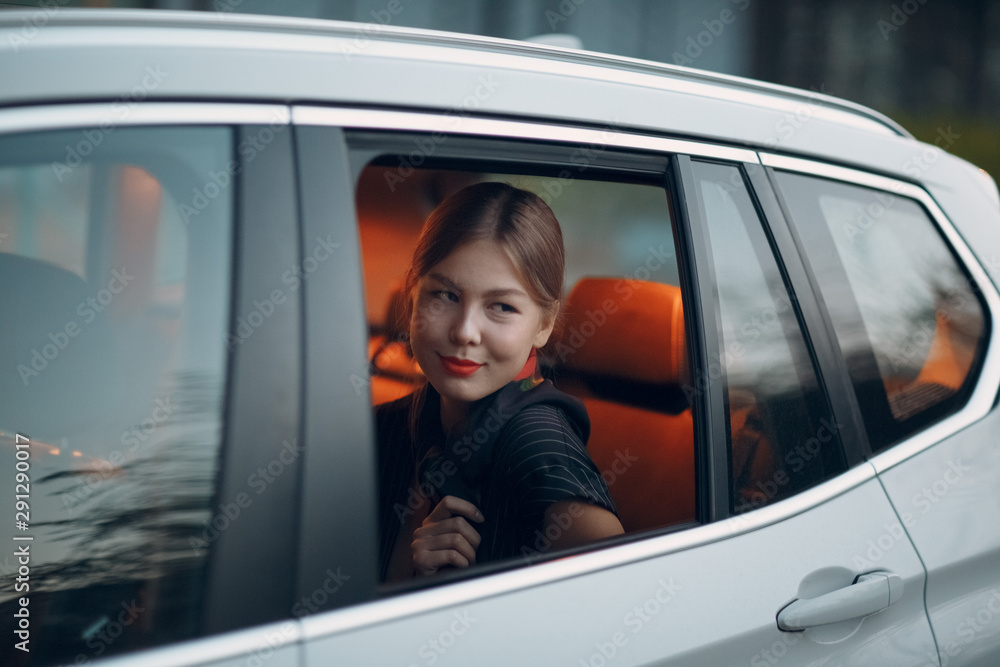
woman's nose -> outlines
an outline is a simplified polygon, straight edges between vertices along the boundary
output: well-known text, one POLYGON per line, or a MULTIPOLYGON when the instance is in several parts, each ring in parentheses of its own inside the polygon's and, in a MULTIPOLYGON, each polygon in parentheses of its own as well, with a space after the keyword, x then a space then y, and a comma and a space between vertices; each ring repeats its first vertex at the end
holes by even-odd
POLYGON ((451 330, 452 343, 462 346, 479 344, 481 340, 481 331, 476 312, 474 308, 466 307, 461 310, 453 324, 451 330))

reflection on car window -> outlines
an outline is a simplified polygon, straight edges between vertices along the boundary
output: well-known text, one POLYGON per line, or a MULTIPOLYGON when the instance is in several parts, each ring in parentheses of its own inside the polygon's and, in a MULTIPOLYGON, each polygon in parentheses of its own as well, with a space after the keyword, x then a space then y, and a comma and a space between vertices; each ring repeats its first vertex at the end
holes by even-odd
POLYGON ((873 449, 880 450, 960 407, 985 334, 984 310, 972 285, 923 208, 915 202, 895 194, 794 174, 778 173, 778 182, 820 279, 819 285, 829 306, 834 326, 854 383, 873 449))
POLYGON ((845 470, 838 426, 817 383, 817 377, 796 316, 793 299, 786 288, 756 212, 737 167, 692 162, 707 222, 718 295, 721 347, 710 368, 710 381, 725 378, 730 440, 733 512, 745 512, 789 496, 845 470))
POLYGON ((4 522, 0 539, 28 550, 29 575, 20 581, 11 576, 25 561, 1 556, 0 613, 7 629, 26 598, 30 615, 30 654, 17 650, 9 640, 0 649, 1 664, 86 664, 101 657, 197 635, 204 560, 212 539, 206 533, 220 443, 225 360, 225 318, 229 296, 231 194, 221 193, 188 221, 180 213, 209 174, 224 171, 231 158, 230 128, 118 128, 112 133, 71 131, 14 135, 0 139, 0 427, 3 497, 15 498, 15 466, 25 474, 17 493, 27 496, 24 523, 4 522), (100 134, 103 141, 86 149, 87 157, 67 160, 67 151, 100 134))

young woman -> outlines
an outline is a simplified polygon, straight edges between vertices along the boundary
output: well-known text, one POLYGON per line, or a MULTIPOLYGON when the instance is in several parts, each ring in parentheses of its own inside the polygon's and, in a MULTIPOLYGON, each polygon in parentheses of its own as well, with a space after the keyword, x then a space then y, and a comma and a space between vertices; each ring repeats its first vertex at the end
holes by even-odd
POLYGON ((379 442, 381 579, 393 581, 510 557, 537 557, 541 551, 575 546, 623 532, 606 485, 585 450, 590 425, 582 403, 554 388, 536 369, 536 352, 547 343, 558 319, 565 256, 560 228, 550 208, 536 195, 499 182, 471 185, 448 198, 431 213, 423 228, 404 284, 411 349, 428 382, 405 398, 379 407, 376 413, 379 442))

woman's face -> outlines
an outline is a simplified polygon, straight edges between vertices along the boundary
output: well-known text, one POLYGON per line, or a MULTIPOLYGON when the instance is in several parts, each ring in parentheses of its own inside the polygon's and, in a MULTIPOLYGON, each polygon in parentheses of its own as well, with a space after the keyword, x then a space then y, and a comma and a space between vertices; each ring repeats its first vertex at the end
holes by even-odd
POLYGON ((411 345, 416 359, 431 384, 452 408, 464 409, 471 402, 487 396, 514 379, 524 365, 532 348, 544 345, 552 330, 554 319, 535 302, 517 276, 514 265, 499 245, 491 241, 479 241, 460 247, 419 279, 413 294, 413 314, 410 324, 411 345))

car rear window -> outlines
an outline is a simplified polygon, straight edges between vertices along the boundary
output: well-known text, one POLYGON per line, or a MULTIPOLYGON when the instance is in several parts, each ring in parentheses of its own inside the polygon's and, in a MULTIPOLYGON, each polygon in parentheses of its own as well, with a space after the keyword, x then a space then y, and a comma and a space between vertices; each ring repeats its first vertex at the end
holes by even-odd
POLYGON ((799 232, 816 275, 853 382, 873 450, 878 452, 961 408, 976 378, 988 330, 986 311, 977 290, 926 209, 917 202, 900 194, 780 171, 775 175, 792 219, 799 232))

